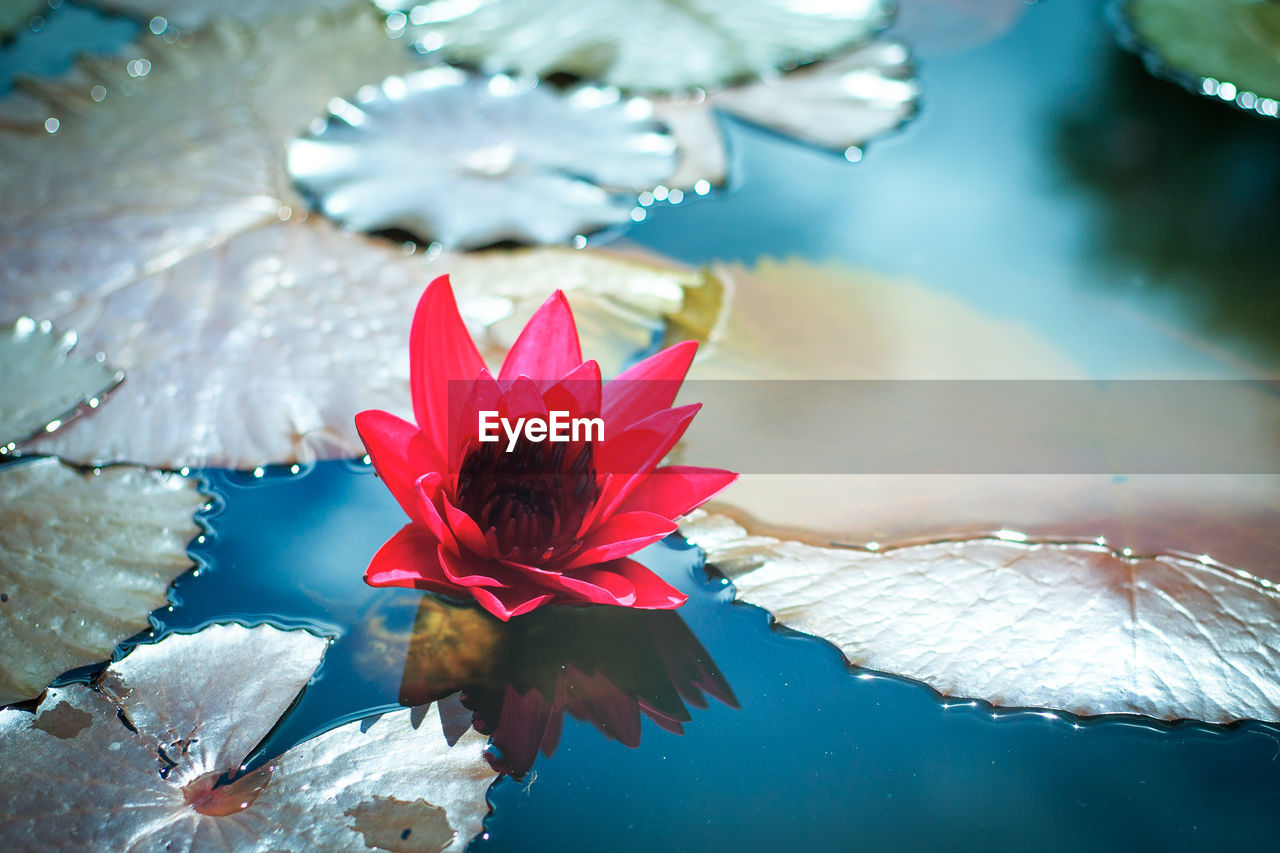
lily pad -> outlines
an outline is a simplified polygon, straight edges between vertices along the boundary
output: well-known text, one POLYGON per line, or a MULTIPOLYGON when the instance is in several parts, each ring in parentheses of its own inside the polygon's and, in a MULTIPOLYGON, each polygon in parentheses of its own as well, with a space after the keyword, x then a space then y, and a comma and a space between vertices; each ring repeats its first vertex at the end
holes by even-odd
POLYGON ((425 709, 415 725, 410 709, 344 725, 298 745, 245 775, 238 775, 245 757, 266 735, 319 666, 327 641, 301 630, 283 631, 267 626, 215 625, 193 635, 173 635, 153 645, 140 646, 105 672, 97 687, 75 684, 48 690, 34 714, 18 710, 0 711, 0 754, 8 771, 0 786, 10 807, 0 822, 0 840, 8 847, 59 846, 70 838, 83 845, 114 849, 155 848, 253 850, 372 849, 461 850, 479 830, 488 808, 484 794, 495 776, 482 757, 484 738, 468 733, 448 745, 436 709, 425 709))
POLYGON ((1146 58, 1149 67, 1160 76, 1169 77, 1202 94, 1213 96, 1266 116, 1280 116, 1280 7, 1271 0, 1125 0, 1119 5, 1129 31, 1121 35, 1146 58))
POLYGON ((894 6, 886 0, 857 0, 840 4, 799 4, 775 0, 756 0, 728 5, 709 0, 673 4, 659 0, 611 0, 587 4, 564 0, 492 0, 482 3, 459 3, 448 0, 374 0, 389 13, 388 26, 395 31, 405 30, 423 50, 436 51, 448 60, 480 64, 492 71, 544 75, 560 72, 634 91, 680 91, 696 88, 709 89, 816 60, 861 43, 889 23, 894 6))
POLYGON ((915 114, 921 94, 907 47, 898 40, 881 38, 841 56, 779 75, 713 92, 655 99, 655 111, 679 142, 681 163, 668 185, 682 189, 723 183, 726 177, 726 152, 716 113, 724 113, 787 137, 842 154, 851 161, 859 160, 867 143, 900 127, 915 114))
POLYGON ((75 332, 56 334, 49 322, 38 323, 24 316, 0 333, 0 372, 4 377, 4 392, 0 396, 0 455, 35 435, 53 432, 86 409, 97 408, 103 398, 123 380, 123 373, 108 365, 102 353, 90 358, 74 357, 70 355, 78 340, 75 332))
MULTIPOLYGON (((665 327, 665 317, 681 313, 685 288, 700 289, 713 279, 702 273, 617 259, 599 253, 552 249, 432 258, 406 254, 366 238, 345 236, 320 218, 256 229, 122 288, 83 293, 57 321, 84 329, 86 345, 109 350, 131 377, 117 392, 115 401, 75 427, 33 442, 34 448, 85 463, 126 460, 167 468, 209 465, 232 468, 363 455, 351 413, 372 407, 407 415, 411 411, 406 340, 414 304, 426 282, 445 271, 451 273, 469 325, 490 351, 506 349, 529 314, 558 286, 568 291, 585 340, 608 370, 647 346, 665 327)), ((25 309, 16 293, 0 295, 0 308, 25 309)), ((39 307, 55 310, 43 294, 32 293, 39 307)))
POLYGON ((75 430, 39 441, 39 449, 82 463, 129 461, 169 468, 203 465, 240 468, 363 454, 350 413, 368 408, 408 412, 407 331, 416 297, 436 274, 455 271, 463 308, 477 333, 536 307, 556 287, 583 292, 572 299, 581 324, 610 328, 601 358, 629 358, 663 332, 667 314, 679 312, 682 286, 701 287, 709 277, 685 270, 611 262, 592 254, 492 255, 494 269, 524 268, 526 279, 486 278, 485 260, 409 252, 387 241, 345 235, 318 216, 309 219, 285 172, 285 148, 334 95, 417 67, 416 61, 386 37, 380 17, 367 8, 343 14, 273 19, 254 31, 223 20, 172 46, 152 39, 130 60, 87 62, 60 83, 31 82, 17 115, 30 115, 31 91, 61 120, 56 134, 20 117, 0 124, 0 171, 24 168, 0 182, 0 250, 10 262, 0 269, 0 317, 37 316, 80 331, 84 347, 106 350, 130 374, 118 404, 75 430))
POLYGON ((438 66, 364 88, 354 99, 331 102, 329 118, 289 147, 288 168, 302 190, 331 218, 360 230, 399 229, 448 247, 477 247, 507 239, 536 244, 563 243, 601 229, 630 222, 638 193, 669 180, 676 166, 675 142, 650 116, 653 108, 644 99, 621 99, 615 91, 588 86, 562 91, 534 80, 479 76, 450 66, 438 66))
POLYGON ((1275 627, 1280 615, 1280 596, 1271 584, 1217 564, 1168 555, 1124 555, 1101 545, 979 539, 947 541, 874 550, 823 547, 753 535, 729 519, 701 514, 682 525, 684 535, 707 550, 708 561, 732 578, 740 599, 767 609, 785 626, 831 640, 852 664, 922 680, 945 695, 983 700, 1001 706, 1054 708, 1082 715, 1133 713, 1166 720, 1193 719, 1222 724, 1241 719, 1280 720, 1280 652, 1275 627))
POLYGON ((779 77, 724 90, 709 97, 710 103, 718 109, 781 134, 823 148, 846 152, 851 159, 858 157, 862 146, 872 139, 899 127, 915 113, 920 95, 908 49, 901 41, 880 39, 847 54, 779 77))
POLYGON ((185 546, 201 531, 193 516, 207 501, 193 480, 166 473, 121 466, 83 474, 51 457, 0 466, 0 649, 0 705, 34 697, 54 678, 69 669, 106 660, 120 642, 150 627, 148 613, 168 604, 166 593, 173 579, 193 566, 185 546))
MULTIPOLYGON (((856 546, 939 537, 964 538, 1009 529, 1047 540, 1097 540, 1136 552, 1203 555, 1280 583, 1280 477, 1272 474, 1149 474, 1121 477, 1104 474, 774 474, 747 471, 712 503, 721 511, 750 522, 752 531, 823 546, 835 542, 856 546)), ((1081 379, 1086 374, 1057 347, 1022 324, 981 313, 954 298, 919 283, 836 266, 765 260, 753 270, 730 266, 722 271, 725 307, 689 375, 691 379, 959 379, 1081 379)), ((714 432, 700 432, 696 424, 677 450, 678 461, 704 460, 719 451, 714 432)), ((747 434, 760 427, 750 411, 742 411, 740 429, 747 434)), ((1276 447, 1264 444, 1252 449, 1258 459, 1275 460, 1276 447)), ((921 418, 917 440, 928 441, 933 424, 921 418)), ((1274 461, 1258 470, 1280 470, 1274 461)), ((840 416, 858 419, 858 410, 840 416)))
POLYGON ((62 81, 23 79, 18 95, 3 99, 27 105, 34 95, 43 106, 33 123, 0 127, 0 251, 6 259, 0 278, 7 306, 24 299, 49 305, 50 313, 26 313, 50 319, 77 307, 86 294, 112 292, 217 246, 232 235, 288 219, 302 203, 291 188, 284 161, 285 144, 304 129, 336 93, 415 67, 415 60, 387 39, 376 15, 362 7, 341 14, 277 18, 255 30, 224 20, 175 45, 150 37, 117 57, 86 59, 62 81), (49 133, 46 117, 57 119, 56 132, 49 133))

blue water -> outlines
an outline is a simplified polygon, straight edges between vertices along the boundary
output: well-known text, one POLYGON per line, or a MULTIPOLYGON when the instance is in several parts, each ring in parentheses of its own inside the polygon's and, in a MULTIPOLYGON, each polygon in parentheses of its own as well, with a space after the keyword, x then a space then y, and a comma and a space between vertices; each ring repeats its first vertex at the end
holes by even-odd
MULTIPOLYGON (((1280 357, 1280 298, 1273 251, 1280 226, 1280 123, 1246 115, 1154 79, 1114 45, 1098 3, 1057 1, 1032 6, 1008 35, 975 51, 921 56, 923 111, 902 133, 873 143, 857 165, 726 120, 733 161, 731 187, 673 206, 655 205, 626 238, 688 262, 796 256, 843 263, 916 279, 989 313, 1026 323, 1097 375, 1198 372, 1209 348, 1273 366, 1280 357)), ((705 659, 717 667, 735 702, 688 703, 683 736, 644 719, 637 749, 588 722, 567 718, 555 751, 491 790, 493 811, 473 849, 919 849, 1275 849, 1271 812, 1280 794, 1280 728, 1265 725, 1157 727, 1124 717, 1085 721, 946 704, 922 686, 849 668, 829 644, 770 628, 767 613, 731 603, 731 587, 701 568, 698 553, 674 540, 648 549, 642 557, 692 596, 679 613, 682 660, 705 659)), ((234 618, 306 626, 336 637, 316 680, 259 752, 264 757, 343 721, 400 705, 408 633, 423 596, 409 591, 369 589, 360 578, 369 557, 403 522, 399 508, 366 467, 326 462, 300 477, 202 473, 217 498, 206 538, 192 548, 203 567, 176 584, 174 609, 156 614, 160 632, 234 618)), ((17 69, 52 74, 69 61, 75 47, 104 49, 127 38, 134 26, 66 6, 0 52, 0 90, 17 69)), ((654 652, 607 618, 599 624, 599 666, 629 696, 663 690, 662 672, 628 670, 627 661, 653 661, 654 652)), ((477 692, 544 676, 558 649, 524 629, 505 636, 522 653, 473 685, 477 692)))
MULTIPOLYGON (((847 667, 837 650, 820 640, 773 628, 765 611, 734 603, 727 581, 703 569, 699 552, 673 538, 644 552, 642 559, 692 596, 678 614, 700 647, 692 653, 718 668, 737 703, 709 699, 706 709, 691 705, 682 736, 644 720, 638 749, 622 745, 588 722, 566 719, 557 749, 538 759, 520 781, 505 778, 492 789, 487 834, 472 845, 477 850, 819 849, 831 847, 985 849, 997 844, 1020 849, 1273 849, 1272 807, 1280 793, 1280 728, 1261 724, 1156 726, 1136 718, 1079 719, 947 704, 925 686, 847 667)), ((406 636, 423 593, 369 589, 360 578, 369 555, 403 523, 402 512, 366 467, 334 461, 295 477, 204 472, 209 487, 220 497, 207 520, 213 533, 193 549, 205 568, 178 581, 176 608, 160 615, 161 629, 187 629, 230 617, 306 626, 337 635, 317 678, 259 754, 269 756, 336 723, 397 706, 405 664, 404 646, 369 641, 406 636)), ((596 638, 579 632, 566 660, 595 645, 598 670, 625 689, 649 683, 634 668, 654 655, 645 643, 620 642, 606 618, 596 638)), ((524 660, 534 669, 554 666, 555 642, 521 639, 524 660)), ((551 612, 543 626, 555 630, 557 615, 551 612)), ((518 666, 504 677, 521 679, 518 666)))

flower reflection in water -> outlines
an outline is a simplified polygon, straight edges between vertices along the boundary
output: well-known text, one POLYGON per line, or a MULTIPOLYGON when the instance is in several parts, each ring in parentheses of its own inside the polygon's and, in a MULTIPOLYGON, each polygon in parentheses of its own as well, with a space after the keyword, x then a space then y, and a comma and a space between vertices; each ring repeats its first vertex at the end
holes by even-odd
POLYGON ((689 707, 706 708, 708 696, 736 709, 738 702, 723 674, 681 617, 671 611, 641 611, 612 607, 559 608, 540 610, 505 624, 474 607, 452 604, 428 593, 417 599, 411 631, 406 632, 391 625, 404 619, 414 600, 400 598, 389 612, 376 613, 364 623, 367 675, 404 657, 398 698, 402 705, 417 706, 441 700, 441 717, 459 736, 468 724, 493 738, 487 757, 496 770, 520 778, 531 768, 539 751, 550 757, 559 743, 565 713, 590 724, 606 736, 634 748, 640 744, 642 715, 677 735, 692 718, 689 707))

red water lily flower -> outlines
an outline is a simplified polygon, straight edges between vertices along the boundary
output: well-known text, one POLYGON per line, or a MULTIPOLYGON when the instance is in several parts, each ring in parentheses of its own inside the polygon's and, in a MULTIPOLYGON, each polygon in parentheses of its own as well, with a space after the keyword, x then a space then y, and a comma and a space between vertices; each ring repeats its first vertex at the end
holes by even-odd
POLYGON ((411 388, 416 426, 381 410, 361 411, 355 422, 376 469, 411 520, 376 553, 364 577, 370 585, 411 587, 474 600, 503 621, 548 603, 617 605, 647 609, 673 609, 687 597, 628 556, 676 530, 674 519, 694 509, 732 482, 738 475, 717 469, 657 465, 682 436, 699 406, 671 407, 697 346, 692 342, 679 343, 641 362, 606 384, 595 361, 583 361, 573 317, 563 293, 557 291, 534 314, 508 353, 496 379, 489 372, 461 318, 447 276, 433 280, 418 304, 410 334, 411 388), (603 430, 584 429, 570 441, 538 440, 526 432, 515 440, 480 441, 480 425, 483 412, 497 413, 489 421, 549 420, 549 412, 566 412, 569 419, 601 419, 603 430))

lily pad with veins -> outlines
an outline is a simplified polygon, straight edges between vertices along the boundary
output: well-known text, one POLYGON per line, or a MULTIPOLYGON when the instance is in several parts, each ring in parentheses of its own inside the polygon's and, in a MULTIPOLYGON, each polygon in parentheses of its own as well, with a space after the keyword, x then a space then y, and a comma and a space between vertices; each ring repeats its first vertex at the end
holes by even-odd
POLYGON ((558 243, 630 220, 637 193, 668 181, 676 166, 675 142, 650 116, 653 108, 643 99, 620 99, 616 91, 587 86, 561 91, 532 80, 481 76, 448 66, 439 66, 364 87, 352 101, 333 101, 329 119, 290 145, 288 163, 293 177, 326 215, 361 231, 397 228, 448 247, 476 247, 506 239, 532 243, 558 243))
POLYGON ((758 0, 729 4, 708 0, 674 3, 663 0, 606 0, 586 4, 570 0, 492 0, 482 3, 460 3, 450 0, 375 0, 380 7, 400 17, 387 19, 392 26, 403 28, 424 50, 435 51, 448 60, 483 65, 487 70, 540 75, 567 73, 629 90, 659 92, 710 89, 820 59, 864 42, 889 23, 894 5, 886 0, 856 0, 835 4, 799 4, 782 0, 758 0))
POLYGON ((1057 544, 977 538, 871 550, 824 547, 754 535, 730 519, 701 513, 681 526, 683 534, 706 550, 708 562, 731 577, 740 600, 768 609, 782 625, 830 640, 852 664, 921 680, 948 696, 981 699, 1000 706, 1052 708, 1082 715, 1133 713, 1166 720, 1189 719, 1225 724, 1239 719, 1280 720, 1280 648, 1275 626, 1280 618, 1280 593, 1270 584, 1224 566, 1171 555, 1129 556, 1095 544, 1057 544))
POLYGON ((108 365, 102 353, 92 357, 70 354, 78 341, 75 332, 56 334, 49 322, 38 323, 27 317, 20 317, 8 329, 0 330, 0 373, 4 378, 4 387, 0 397, 0 453, 38 434, 52 432, 87 409, 97 407, 105 395, 122 381, 123 373, 108 365))
POLYGON ((185 546, 201 531, 193 516, 208 500, 195 481, 171 474, 122 466, 84 474, 50 457, 0 466, 0 650, 0 705, 34 697, 54 678, 68 670, 107 659, 119 643, 149 627, 149 612, 168 604, 167 591, 173 579, 193 566, 185 546))
POLYGON ((96 688, 82 683, 49 689, 34 713, 12 709, 0 712, 0 758, 7 770, 0 786, 9 809, 0 822, 0 842, 9 848, 76 845, 115 849, 206 849, 299 851, 315 849, 460 850, 479 832, 488 807, 484 793, 496 775, 483 760, 484 738, 466 732, 449 746, 436 708, 406 710, 343 725, 296 746, 249 773, 235 778, 250 751, 264 738, 310 678, 323 656, 327 641, 302 630, 284 631, 268 626, 215 625, 191 635, 173 635, 153 645, 142 645, 106 670, 96 688))

